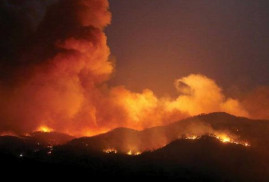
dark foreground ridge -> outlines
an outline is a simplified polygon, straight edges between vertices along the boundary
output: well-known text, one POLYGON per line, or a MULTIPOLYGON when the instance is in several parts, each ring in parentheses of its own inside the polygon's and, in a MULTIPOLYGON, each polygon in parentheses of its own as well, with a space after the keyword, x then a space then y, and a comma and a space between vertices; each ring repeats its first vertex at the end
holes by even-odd
POLYGON ((224 144, 214 138, 208 136, 204 136, 199 139, 193 140, 180 139, 173 142, 165 147, 152 152, 146 152, 137 156, 131 156, 124 154, 105 153, 74 148, 67 145, 59 146, 53 148, 53 153, 47 155, 48 150, 44 149, 27 156, 22 155, 16 156, 2 151, 0 160, 2 166, 6 166, 2 170, 4 175, 9 173, 6 172, 11 171, 23 177, 28 178, 33 174, 51 178, 58 177, 62 178, 77 177, 77 179, 84 177, 88 178, 107 179, 154 179, 176 180, 183 181, 268 181, 269 177, 269 161, 267 156, 262 156, 253 149, 234 144, 224 144))
POLYGON ((6 176, 10 179, 18 176, 22 179, 38 179, 32 175, 37 175, 41 178, 50 180, 55 178, 64 179, 69 179, 73 176, 78 182, 83 179, 92 180, 96 179, 117 180, 140 180, 144 179, 155 180, 200 181, 208 182, 213 181, 269 181, 269 157, 266 143, 268 140, 268 121, 255 121, 244 118, 239 118, 223 113, 215 113, 207 115, 202 115, 184 120, 167 126, 153 128, 142 131, 138 131, 122 128, 98 136, 82 138, 73 140, 67 136, 59 134, 45 134, 51 136, 49 141, 72 140, 64 145, 53 145, 49 142, 45 142, 41 134, 24 137, 16 137, 6 136, 0 137, 0 162, 3 167, 1 170, 2 177, 6 176), (187 123, 195 124, 197 122, 202 122, 207 123, 215 129, 223 130, 223 129, 236 132, 242 137, 247 137, 252 143, 251 147, 229 143, 222 143, 214 137, 205 135, 195 140, 183 139, 173 139, 174 133, 180 132, 179 128, 186 129, 187 123), (132 140, 151 141, 155 138, 150 136, 157 131, 167 132, 170 131, 171 135, 169 144, 163 147, 137 155, 131 156, 125 153, 123 148, 122 152, 114 153, 104 153, 101 149, 109 142, 118 141, 118 146, 113 146, 120 148, 125 136, 132 136, 132 140), (93 148, 90 143, 98 145, 93 148), (43 142, 39 141, 41 137, 43 142), (17 175, 10 175, 10 173, 17 175))
POLYGON ((127 146, 135 146, 142 151, 156 150, 182 137, 187 133, 191 134, 200 135, 212 134, 212 131, 229 133, 231 135, 237 136, 239 140, 248 141, 252 146, 262 151, 269 151, 269 137, 268 133, 269 129, 269 120, 253 120, 246 118, 238 117, 225 113, 220 112, 218 113, 204 114, 182 120, 169 125, 150 128, 140 131, 138 131, 126 128, 118 128, 107 133, 91 137, 84 137, 75 139, 69 142, 68 145, 81 148, 89 148, 93 150, 101 151, 108 148, 114 148, 119 152, 126 153, 130 150, 127 146))

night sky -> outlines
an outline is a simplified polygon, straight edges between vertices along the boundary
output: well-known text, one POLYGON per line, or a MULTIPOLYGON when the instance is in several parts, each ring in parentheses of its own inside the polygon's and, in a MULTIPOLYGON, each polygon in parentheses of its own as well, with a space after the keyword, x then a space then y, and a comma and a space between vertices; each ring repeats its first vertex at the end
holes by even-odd
POLYGON ((172 82, 177 78, 193 73, 198 73, 203 74, 215 80, 228 94, 235 95, 241 92, 247 92, 259 86, 269 84, 269 16, 269 1, 265 0, 204 0, 200 1, 190 0, 186 1, 180 0, 137 0, 133 1, 115 0, 110 0, 110 6, 112 13, 112 23, 106 30, 109 45, 111 49, 113 58, 116 59, 116 71, 111 82, 112 85, 124 84, 128 88, 135 91, 140 91, 145 88, 149 88, 159 95, 174 94, 175 90, 172 82))

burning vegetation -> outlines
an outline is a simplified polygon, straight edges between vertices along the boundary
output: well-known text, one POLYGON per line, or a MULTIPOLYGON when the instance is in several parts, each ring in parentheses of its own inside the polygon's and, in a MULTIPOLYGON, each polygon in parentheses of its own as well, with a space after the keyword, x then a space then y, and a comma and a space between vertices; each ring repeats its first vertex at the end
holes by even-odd
POLYGON ((112 149, 108 148, 110 149, 104 149, 103 152, 106 153, 111 154, 112 153, 116 154, 117 152, 117 150, 116 149, 112 149))
POLYGON ((35 132, 26 136, 15 137, 9 136, 4 136, 0 137, 0 160, 7 164, 12 164, 12 167, 23 164, 23 168, 17 168, 21 171, 26 166, 27 168, 28 160, 31 171, 39 166, 47 170, 55 169, 59 169, 58 165, 61 165, 65 172, 71 167, 70 173, 77 169, 77 174, 95 174, 97 170, 101 175, 110 174, 117 174, 117 177, 124 175, 147 175, 150 169, 150 178, 162 176, 166 178, 170 176, 173 180, 177 176, 186 177, 187 173, 179 173, 184 169, 190 169, 192 172, 194 168, 205 177, 212 177, 212 173, 203 173, 205 169, 212 171, 216 174, 220 174, 220 180, 228 176, 234 179, 241 178, 243 179, 234 181, 248 181, 248 179, 254 179, 250 181, 267 181, 268 175, 259 172, 269 169, 267 161, 269 161, 268 154, 268 135, 269 121, 256 121, 245 118, 236 117, 225 113, 213 113, 211 114, 201 115, 164 126, 150 128, 140 131, 124 128, 119 128, 106 133, 91 137, 71 138, 67 136, 63 136, 55 132, 35 132), (83 168, 87 172, 81 172, 83 168), (251 170, 251 174, 245 172, 251 170), (170 167, 176 165, 175 169, 170 167), (33 165, 34 161, 38 166, 33 165), (122 174, 123 169, 126 173, 122 174), (133 174, 134 170, 138 172, 133 174), (7 154, 9 158, 5 157, 7 154))
MULTIPOLYGON (((213 137, 217 139, 223 143, 228 143, 240 145, 247 147, 251 146, 250 145, 248 142, 244 141, 237 140, 230 136, 226 134, 220 134, 214 135, 216 134, 209 134, 211 135, 207 135, 213 137)), ((185 136, 187 137, 183 137, 183 139, 192 140, 196 140, 201 138, 203 136, 190 135, 185 136)))
POLYGON ((36 131, 40 132, 49 133, 53 131, 54 130, 50 128, 45 126, 40 126, 36 131))
MULTIPOLYGON (((139 170, 135 169, 137 163, 141 166, 150 161, 149 169, 159 163, 156 171, 166 171, 174 166, 191 164, 190 169, 196 169, 196 159, 202 147, 206 147, 206 151, 212 154, 217 150, 216 159, 210 155, 203 157, 205 163, 215 161, 225 165, 232 160, 222 162, 232 154, 238 165, 246 158, 246 164, 250 164, 247 160, 249 156, 265 166, 269 163, 267 145, 269 141, 268 134, 269 126, 268 122, 249 120, 242 117, 259 118, 268 117, 268 103, 257 109, 257 102, 261 102, 268 98, 269 89, 265 88, 248 95, 245 99, 237 99, 227 96, 219 85, 213 79, 201 74, 190 74, 181 78, 175 79, 174 86, 178 93, 176 97, 168 96, 157 96, 153 90, 145 89, 139 93, 127 89, 124 85, 112 86, 107 83, 115 69, 114 62, 110 58, 110 52, 104 30, 111 22, 111 15, 108 0, 52 0, 46 1, 36 0, 36 4, 29 7, 26 1, 14 3, 10 1, 0 2, 0 7, 7 12, 14 12, 14 16, 8 17, 12 20, 10 25, 0 30, 0 35, 4 32, 10 32, 10 27, 26 27, 22 30, 18 29, 13 40, 7 40, 8 53, 0 49, 0 152, 4 151, 2 155, 16 155, 15 165, 19 157, 19 163, 31 159, 36 159, 37 163, 46 161, 66 164, 66 160, 72 164, 79 157, 80 166, 87 166, 95 172, 95 166, 104 166, 95 157, 103 157, 109 161, 106 165, 110 167, 116 165, 113 157, 120 157, 119 163, 123 166, 117 166, 120 172, 125 167, 135 167, 125 173, 139 170), (128 166, 123 162, 137 157, 139 162, 127 161, 128 166), (242 152, 245 156, 238 163, 237 158, 242 152), (266 164, 260 161, 258 153, 265 158, 266 164), (205 141, 213 145, 203 144, 204 137, 208 137, 205 141), (167 165, 167 169, 163 169, 161 165, 167 165), (36 21, 31 14, 37 15, 36 21), (166 163, 167 157, 171 163, 166 163), (200 113, 214 113, 206 115, 200 113)), ((260 170, 255 173, 261 176, 260 170)), ((249 172, 249 168, 243 171, 249 172)), ((233 167, 233 163, 228 164, 233 167)))
POLYGON ((76 139, 68 143, 71 146, 75 148, 77 147, 87 151, 101 151, 105 153, 115 154, 139 155, 145 152, 151 152, 165 147, 174 141, 179 140, 199 141, 204 137, 209 137, 214 139, 223 145, 228 144, 236 145, 244 148, 252 146, 256 147, 262 145, 257 143, 256 136, 251 136, 251 128, 245 128, 246 123, 244 118, 239 118, 223 113, 215 113, 207 115, 201 115, 164 126, 154 127, 139 131, 126 128, 119 128, 106 133, 95 136, 76 139), (243 133, 247 130, 247 134, 243 133), (237 125, 239 121, 241 124, 237 125))
MULTIPOLYGON (((181 137, 179 137, 179 139, 188 140, 200 140, 201 138, 206 136, 214 138, 221 142, 225 144, 225 143, 234 144, 246 147, 250 147, 250 146, 249 142, 239 140, 238 137, 237 137, 233 135, 229 135, 224 133, 221 133, 217 134, 211 134, 196 136, 198 135, 191 135, 187 134, 181 137)), ((151 150, 147 150, 150 148, 154 148, 152 146, 148 148, 144 146, 139 149, 127 149, 127 151, 125 152, 120 149, 119 150, 121 151, 119 151, 115 148, 108 148, 103 150, 104 153, 113 154, 121 153, 123 154, 132 155, 130 156, 141 155, 143 151, 144 152, 153 151, 164 147, 171 142, 173 141, 171 141, 166 144, 166 145, 160 146, 151 150)), ((87 145, 86 145, 87 147, 89 146, 87 145)), ((138 148, 137 146, 136 148, 138 148)))

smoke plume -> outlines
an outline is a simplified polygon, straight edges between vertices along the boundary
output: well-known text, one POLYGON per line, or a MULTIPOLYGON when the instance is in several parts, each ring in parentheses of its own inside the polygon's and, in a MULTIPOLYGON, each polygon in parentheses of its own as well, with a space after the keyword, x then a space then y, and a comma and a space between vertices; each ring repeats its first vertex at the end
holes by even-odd
POLYGON ((92 135, 118 127, 127 127, 138 129, 166 124, 193 115, 218 111, 222 111, 241 116, 248 116, 248 113, 237 100, 224 96, 221 89, 213 80, 202 75, 193 74, 174 81, 179 94, 177 98, 164 97, 159 99, 152 90, 146 89, 141 93, 136 93, 128 90, 123 86, 108 87, 106 83, 113 71, 113 64, 109 59, 110 52, 103 29, 111 22, 111 15, 108 9, 109 5, 108 0, 52 0, 11 1, 5 0, 0 2, 1 22, 6 21, 5 26, 0 29, 1 42, 5 43, 1 45, 0 68, 0 132, 13 132, 19 134, 34 131, 41 126, 45 126, 56 131, 68 133, 74 135, 92 135))

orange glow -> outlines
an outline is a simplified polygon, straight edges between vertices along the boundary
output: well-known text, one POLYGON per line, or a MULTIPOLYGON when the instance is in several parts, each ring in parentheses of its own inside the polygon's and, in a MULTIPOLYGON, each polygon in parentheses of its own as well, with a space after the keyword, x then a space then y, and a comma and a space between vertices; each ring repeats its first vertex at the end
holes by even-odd
MULTIPOLYGON (((209 136, 214 137, 220 141, 220 142, 225 143, 229 143, 245 146, 245 147, 249 147, 251 145, 248 142, 239 140, 237 139, 238 137, 224 133, 220 133, 212 131, 213 134, 208 134, 209 136)), ((183 137, 183 139, 192 140, 196 140, 201 138, 201 136, 193 135, 188 135, 187 133, 186 137, 183 137)))
POLYGON ((203 75, 195 74, 190 75, 176 80, 175 84, 179 94, 178 98, 173 99, 169 97, 164 97, 158 98, 152 90, 146 89, 141 92, 143 93, 138 93, 128 90, 124 87, 116 87, 111 89, 111 95, 113 106, 121 109, 124 115, 125 120, 121 123, 124 126, 135 129, 142 129, 155 126, 169 124, 170 122, 185 118, 189 116, 197 115, 202 113, 221 112, 226 112, 241 116, 248 116, 247 112, 243 109, 238 101, 230 98, 226 98, 223 94, 220 87, 215 82, 215 81, 203 75))
POLYGON ((2 132, 1 131, 0 136, 18 136, 18 135, 12 132, 2 132))
POLYGON ((125 154, 130 155, 141 155, 141 152, 137 152, 139 151, 135 152, 131 150, 130 150, 125 154))
POLYGON ((117 152, 117 150, 112 148, 110 149, 111 148, 103 150, 104 153, 112 153, 116 154, 117 152))
POLYGON ((190 135, 192 136, 188 136, 184 139, 193 140, 200 138, 199 137, 195 135, 190 135))
POLYGON ((36 130, 40 132, 48 133, 53 131, 53 129, 46 126, 41 126, 36 130))
POLYGON ((132 155, 132 151, 131 150, 127 152, 127 155, 132 155))
POLYGON ((135 152, 135 155, 141 155, 141 152, 135 152))
POLYGON ((215 137, 220 141, 224 143, 231 143, 241 145, 247 147, 251 146, 250 145, 248 142, 237 140, 235 136, 234 138, 230 136, 229 136, 226 134, 218 134, 216 135, 212 135, 215 137))
POLYGON ((226 143, 233 143, 231 139, 232 138, 230 138, 226 135, 219 135, 221 136, 217 136, 215 137, 221 141, 221 142, 226 143))
POLYGON ((82 131, 80 135, 83 136, 89 137, 98 135, 106 133, 110 131, 112 129, 99 128, 101 129, 97 128, 94 128, 96 129, 89 129, 82 131))
MULTIPOLYGON (((15 90, 4 89, 0 88, 1 92, 0 111, 1 121, 7 121, 12 122, 5 126, 11 126, 6 130, 15 132, 19 134, 32 132, 32 129, 40 126, 36 131, 48 132, 55 131, 69 134, 75 136, 91 136, 103 133, 119 127, 125 127, 140 130, 156 126, 165 125, 185 118, 203 113, 220 112, 226 112, 240 116, 248 116, 248 114, 241 105, 240 101, 225 96, 221 89, 214 80, 200 74, 191 74, 175 80, 174 85, 179 94, 174 98, 167 95, 159 97, 151 90, 146 88, 141 92, 136 92, 129 90, 123 86, 108 86, 107 82, 113 73, 114 69, 114 62, 110 60, 110 50, 107 44, 107 39, 104 30, 111 20, 111 15, 109 11, 109 4, 107 0, 89 1, 74 1, 73 7, 67 10, 71 12, 65 18, 71 22, 65 25, 76 25, 72 28, 63 26, 62 33, 69 36, 57 39, 48 37, 48 40, 56 40, 47 44, 54 45, 53 50, 54 54, 48 59, 36 57, 32 55, 36 60, 34 66, 29 68, 30 72, 25 81, 14 86, 15 90), (25 98, 30 98, 26 102, 25 98), (88 31, 80 31, 84 29, 88 31)), ((54 28, 50 27, 47 31, 46 35, 57 35, 57 33, 53 32, 54 28)), ((57 8, 52 14, 53 18, 57 19, 57 8)), ((42 47, 37 47, 37 50, 47 50, 42 47)))

